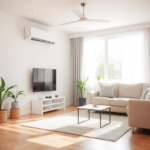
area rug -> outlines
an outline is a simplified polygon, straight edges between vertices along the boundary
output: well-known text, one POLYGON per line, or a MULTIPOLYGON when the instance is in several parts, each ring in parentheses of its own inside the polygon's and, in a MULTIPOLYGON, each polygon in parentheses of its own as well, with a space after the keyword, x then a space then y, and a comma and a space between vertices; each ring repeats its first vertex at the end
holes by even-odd
MULTIPOLYGON (((93 138, 95 138, 114 142, 124 135, 124 134, 130 130, 130 128, 128 125, 128 119, 126 115, 112 114, 111 117, 111 123, 107 125, 102 128, 100 128, 100 114, 97 112, 92 112, 90 115, 90 120, 80 124, 77 124, 77 111, 73 111, 75 112, 72 112, 57 116, 46 119, 36 121, 23 124, 21 125, 23 126, 36 128, 48 130, 61 132, 70 134, 74 134, 88 137, 93 138)), ((86 110, 80 110, 80 121, 82 121, 87 120, 88 114, 86 110)), ((102 125, 106 124, 109 120, 109 116, 107 113, 103 113, 102 116, 102 125)))

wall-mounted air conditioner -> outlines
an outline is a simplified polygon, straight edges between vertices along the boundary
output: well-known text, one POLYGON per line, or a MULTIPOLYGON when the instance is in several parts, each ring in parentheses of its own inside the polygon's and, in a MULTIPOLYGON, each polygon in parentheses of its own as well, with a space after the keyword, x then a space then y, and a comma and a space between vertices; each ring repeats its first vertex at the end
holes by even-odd
POLYGON ((55 43, 57 38, 56 35, 49 32, 45 31, 32 27, 25 27, 25 38, 26 40, 30 40, 42 42, 50 44, 54 44, 55 43))

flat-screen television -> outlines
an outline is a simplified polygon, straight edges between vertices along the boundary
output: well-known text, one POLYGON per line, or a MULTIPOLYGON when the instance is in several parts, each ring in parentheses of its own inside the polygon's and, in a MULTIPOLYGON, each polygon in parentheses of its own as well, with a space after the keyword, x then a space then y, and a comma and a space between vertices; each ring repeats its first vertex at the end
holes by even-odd
POLYGON ((37 68, 33 68, 33 92, 49 91, 55 91, 56 89, 56 69, 51 69, 37 68))

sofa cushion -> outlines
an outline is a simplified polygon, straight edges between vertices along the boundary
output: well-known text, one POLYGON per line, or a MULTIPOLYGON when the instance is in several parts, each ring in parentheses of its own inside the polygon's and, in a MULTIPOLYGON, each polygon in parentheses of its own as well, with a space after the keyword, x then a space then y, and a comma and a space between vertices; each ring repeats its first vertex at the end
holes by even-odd
POLYGON ((118 97, 133 98, 140 99, 141 98, 143 87, 142 89, 143 85, 142 83, 137 83, 139 84, 119 84, 118 95, 118 97))
POLYGON ((148 91, 148 92, 145 99, 148 100, 150 100, 150 91, 148 91))
POLYGON ((112 106, 116 106, 127 107, 128 105, 129 98, 110 98, 110 105, 112 106))
POLYGON ((142 93, 148 88, 150 87, 150 83, 143 83, 143 88, 142 93))
MULTIPOLYGON (((119 84, 117 83, 112 83, 114 86, 114 97, 118 97, 118 90, 119 84)), ((99 97, 100 95, 100 89, 99 91, 99 97)), ((103 82, 103 84, 104 84, 104 83, 103 82)), ((107 83, 106 82, 106 84, 107 84, 107 83)))
POLYGON ((114 85, 112 84, 103 83, 99 83, 100 89, 100 97, 109 97, 113 98, 114 96, 114 85))
POLYGON ((141 99, 146 99, 146 97, 149 91, 150 91, 150 87, 146 89, 142 94, 141 99))
POLYGON ((110 99, 106 97, 94 97, 91 99, 91 103, 96 102, 97 102, 97 105, 109 105, 109 103, 110 99))
POLYGON ((129 106, 127 106, 126 111, 127 115, 129 115, 129 106))
POLYGON ((118 92, 119 84, 118 83, 114 83, 114 97, 118 97, 118 92))

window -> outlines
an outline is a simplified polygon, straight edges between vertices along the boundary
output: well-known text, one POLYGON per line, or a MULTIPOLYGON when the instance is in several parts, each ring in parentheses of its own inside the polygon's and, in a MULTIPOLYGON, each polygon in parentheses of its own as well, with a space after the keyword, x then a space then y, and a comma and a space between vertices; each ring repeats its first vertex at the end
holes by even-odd
POLYGON ((107 55, 108 57, 108 79, 122 79, 122 50, 121 52, 122 46, 122 42, 120 38, 111 38, 113 39, 108 39, 107 41, 108 47, 108 51, 107 49, 108 53, 107 55))
POLYGON ((89 77, 88 86, 92 89, 97 89, 98 84, 97 83, 96 76, 99 75, 101 76, 101 81, 108 82, 118 82, 133 83, 142 82, 143 78, 142 71, 143 73, 143 41, 144 35, 143 31, 138 31, 136 32, 132 32, 120 35, 110 37, 90 38, 85 38, 84 41, 83 62, 82 68, 83 72, 83 76, 87 77, 88 76, 89 77))
POLYGON ((96 75, 97 74, 99 74, 103 80, 105 76, 104 73, 105 75, 105 65, 104 67, 105 63, 105 59, 104 61, 105 53, 104 55, 105 42, 102 38, 102 40, 98 39, 86 39, 85 41, 84 39, 84 43, 83 60, 82 71, 83 71, 82 75, 86 77, 90 77, 90 78, 87 84, 90 84, 87 86, 94 88, 95 85, 92 83, 95 83, 96 75))

